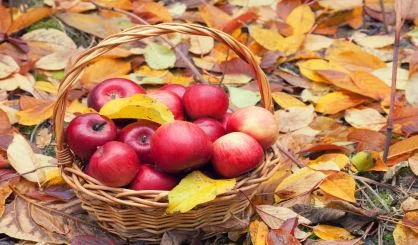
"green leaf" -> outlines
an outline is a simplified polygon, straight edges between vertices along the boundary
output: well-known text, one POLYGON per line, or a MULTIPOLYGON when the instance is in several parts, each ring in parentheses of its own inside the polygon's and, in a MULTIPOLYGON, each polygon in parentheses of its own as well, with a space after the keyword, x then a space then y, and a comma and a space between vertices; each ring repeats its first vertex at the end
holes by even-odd
POLYGON ((183 213, 191 210, 198 205, 215 199, 217 195, 224 193, 230 190, 234 187, 236 183, 236 179, 227 179, 215 180, 208 177, 199 171, 194 171, 183 178, 179 184, 175 188, 170 191, 168 195, 169 203, 166 212, 168 214, 179 212, 183 213))
POLYGON ((367 151, 361 151, 363 152, 359 152, 353 156, 351 160, 353 164, 357 169, 360 172, 366 171, 374 166, 374 161, 373 157, 371 153, 367 151))
POLYGON ((173 50, 166 46, 161 44, 151 43, 149 43, 145 49, 145 53, 144 54, 145 60, 149 66, 153 69, 166 69, 174 66, 176 60, 176 56, 173 50))
POLYGON ((252 91, 234 87, 230 86, 227 86, 228 90, 229 90, 230 98, 233 104, 236 106, 241 108, 244 107, 256 105, 259 100, 260 102, 261 97, 259 93, 257 92, 252 91))

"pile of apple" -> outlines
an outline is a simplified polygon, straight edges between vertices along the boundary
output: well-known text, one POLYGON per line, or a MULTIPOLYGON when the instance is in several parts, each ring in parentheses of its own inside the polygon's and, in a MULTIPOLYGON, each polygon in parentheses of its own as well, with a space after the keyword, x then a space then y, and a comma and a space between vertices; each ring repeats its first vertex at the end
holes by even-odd
MULTIPOLYGON (((69 124, 66 130, 66 141, 71 150, 81 159, 88 163, 84 169, 85 173, 105 185, 112 187, 124 187, 136 190, 171 190, 186 173, 199 168, 213 178, 232 178, 240 176, 254 169, 262 163, 264 156, 264 149, 274 144, 278 136, 278 127, 275 117, 266 109, 254 106, 240 109, 232 113, 228 112, 229 100, 227 93, 218 86, 203 84, 193 85, 187 88, 180 85, 169 84, 156 91, 152 91, 146 95, 159 102, 165 104, 174 115, 175 121, 161 125, 148 120, 120 119, 112 120, 97 113, 82 114, 74 118, 69 124)), ((147 93, 141 86, 127 79, 114 78, 105 80, 93 88, 88 97, 88 106, 98 111, 104 104, 115 98, 128 97, 138 93, 143 94, 147 93)))

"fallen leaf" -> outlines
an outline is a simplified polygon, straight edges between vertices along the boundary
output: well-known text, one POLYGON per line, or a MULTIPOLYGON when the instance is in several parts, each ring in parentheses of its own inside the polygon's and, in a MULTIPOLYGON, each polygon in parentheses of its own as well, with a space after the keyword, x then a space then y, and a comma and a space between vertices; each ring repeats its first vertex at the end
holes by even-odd
POLYGON ((35 140, 36 146, 42 149, 49 145, 50 144, 52 139, 52 135, 47 128, 42 128, 37 134, 35 138, 35 140))
POLYGON ((373 157, 374 161, 374 166, 368 170, 371 171, 380 171, 384 172, 388 171, 388 167, 384 161, 383 161, 381 152, 375 151, 371 151, 371 153, 373 157))
POLYGON ((274 3, 276 1, 272 0, 230 0, 229 3, 233 5, 244 7, 255 7, 264 6, 268 6, 274 3))
MULTIPOLYGON (((250 11, 248 11, 236 17, 225 24, 224 25, 222 29, 222 31, 227 32, 225 33, 231 34, 240 27, 248 22, 249 22, 259 17, 257 13, 250 11)), ((253 1, 256 2, 258 1, 253 1)))
POLYGON ((349 10, 342 11, 328 16, 319 23, 318 24, 313 33, 325 35, 335 35, 337 31, 338 27, 343 25, 348 24, 355 29, 359 28, 363 24, 363 20, 362 16, 363 12, 363 8, 364 7, 360 6, 353 9, 349 10))
POLYGON ((204 6, 199 8, 199 13, 205 22, 209 27, 214 28, 221 30, 225 24, 232 20, 232 17, 220 9, 210 4, 204 4, 202 5, 204 6))
POLYGON ((275 193, 276 202, 278 202, 295 197, 302 194, 310 191, 325 178, 327 175, 319 171, 312 170, 311 168, 305 167, 285 178, 276 188, 275 193))
POLYGON ((275 116, 278 122, 279 127, 279 131, 286 133, 294 131, 308 126, 313 120, 315 115, 313 105, 298 107, 290 107, 284 110, 279 110, 275 112, 275 116))
POLYGON ((401 222, 397 223, 394 231, 393 232, 393 237, 396 245, 411 244, 415 244, 418 240, 418 233, 414 232, 414 230, 406 226, 401 222))
POLYGON ((388 86, 381 80, 375 76, 368 72, 362 71, 355 71, 350 73, 350 76, 354 84, 358 87, 363 90, 367 90, 367 93, 372 95, 374 99, 384 99, 390 96, 390 87, 388 86))
POLYGON ((375 150, 379 151, 383 150, 386 138, 384 134, 370 130, 366 129, 355 129, 350 132, 347 136, 348 140, 360 143, 362 145, 361 149, 366 150, 375 150))
POLYGON ((100 114, 108 117, 113 119, 118 118, 126 118, 145 119, 156 122, 160 124, 163 124, 174 120, 174 116, 165 104, 160 103, 145 95, 141 94, 137 94, 130 97, 113 99, 106 103, 100 110, 100 114))
POLYGON ((388 154, 388 158, 392 158, 403 154, 411 152, 417 149, 418 149, 418 135, 416 135, 398 142, 390 146, 388 154))
POLYGON ((55 52, 49 55, 47 55, 43 57, 36 62, 36 67, 41 69, 48 70, 61 70, 65 68, 70 58, 73 54, 75 50, 68 50, 64 52, 55 52))
POLYGON ((310 224, 311 222, 307 219, 288 208, 284 207, 268 205, 257 205, 255 210, 262 220, 272 229, 279 229, 287 219, 297 218, 298 222, 298 224, 310 224))
POLYGON ((190 38, 190 44, 189 51, 192 53, 200 55, 201 54, 206 54, 210 52, 213 49, 214 45, 214 40, 212 37, 206 36, 192 35, 190 38))
POLYGON ((38 183, 42 185, 53 183, 57 184, 63 182, 60 172, 56 164, 56 160, 51 157, 39 154, 35 154, 26 139, 19 133, 14 134, 12 143, 8 146, 7 151, 7 156, 10 163, 13 168, 20 174, 21 174, 40 168, 32 173, 23 175, 23 179, 24 178, 32 182, 38 183))
POLYGON ((311 9, 308 5, 302 4, 292 10, 286 19, 286 23, 293 27, 293 35, 298 34, 303 34, 309 32, 313 26, 315 22, 315 16, 311 9))
POLYGON ((355 180, 349 175, 344 172, 338 172, 332 174, 326 178, 324 180, 319 186, 320 189, 329 194, 347 201, 355 203, 356 202, 355 193, 355 180))
POLYGON ((358 95, 341 92, 332 92, 321 97, 317 103, 315 109, 318 112, 325 114, 335 114, 341 111, 343 111, 352 107, 354 107, 363 103, 367 100, 366 98, 358 95))
POLYGON ((101 235, 93 234, 95 235, 80 235, 73 237, 73 239, 71 241, 71 245, 83 245, 87 244, 92 245, 117 245, 117 244, 114 240, 109 237, 104 237, 101 235))
POLYGON ((106 79, 110 78, 119 77, 128 73, 131 69, 130 62, 123 60, 119 59, 105 58, 99 58, 85 68, 84 72, 80 79, 81 84, 86 84, 91 83, 96 84, 101 82, 106 79))
POLYGON ((393 116, 394 124, 394 132, 402 133, 407 135, 411 135, 417 133, 418 131, 417 123, 418 121, 418 107, 416 106, 412 106, 409 105, 405 106, 399 106, 395 107, 393 116))
POLYGON ((408 159, 409 165, 412 172, 417 176, 418 176, 418 153, 415 154, 408 159))
POLYGON ((82 103, 78 100, 73 100, 68 106, 67 111, 70 113, 80 113, 82 114, 91 112, 95 112, 94 109, 90 108, 85 104, 82 103))
POLYGON ((277 74, 287 82, 292 85, 298 87, 305 88, 307 89, 312 88, 312 83, 307 80, 306 79, 299 76, 294 75, 290 73, 282 71, 277 71, 277 74))
POLYGON ((149 43, 145 49, 144 58, 150 68, 155 69, 165 69, 173 67, 176 61, 176 56, 173 50, 172 50, 167 46, 162 44, 150 43, 149 43))
POLYGON ((310 161, 308 166, 317 170, 326 170, 324 169, 317 169, 317 167, 319 167, 321 163, 326 163, 330 162, 335 164, 338 168, 337 171, 338 171, 346 166, 350 161, 350 160, 345 154, 339 153, 326 153, 328 154, 324 154, 315 159, 310 161))
POLYGON ((24 110, 16 112, 16 116, 18 117, 18 122, 19 124, 29 126, 38 124, 48 119, 53 115, 54 101, 47 100, 49 101, 44 101, 34 107, 24 110))
POLYGON ((51 46, 54 51, 58 52, 64 52, 70 50, 75 50, 77 47, 73 40, 63 32, 55 29, 38 29, 27 33, 22 36, 22 39, 29 43, 42 43, 46 45, 51 46))
POLYGON ((404 212, 414 211, 418 210, 418 200, 412 197, 408 197, 405 201, 402 202, 401 207, 404 212))
POLYGON ((23 13, 20 14, 10 25, 7 30, 8 35, 9 34, 17 32, 33 24, 38 21, 47 17, 53 14, 54 10, 50 8, 30 8, 27 12, 23 13))
POLYGON ((394 42, 394 37, 390 35, 373 35, 369 36, 363 33, 359 32, 355 32, 352 37, 355 42, 361 46, 369 48, 382 48, 393 44, 394 42))
POLYGON ((281 0, 283 1, 278 1, 276 6, 277 8, 277 16, 284 20, 286 19, 293 9, 302 4, 302 1, 300 0, 281 0))
POLYGON ((53 94, 57 94, 58 92, 58 86, 50 82, 42 81, 37 81, 34 86, 35 89, 39 91, 42 91, 53 94))
POLYGON ((322 49, 328 48, 333 44, 334 40, 334 39, 326 37, 321 35, 311 34, 307 34, 303 45, 303 50, 316 51, 318 51, 322 49))
POLYGON ((322 0, 318 2, 320 6, 321 6, 326 9, 331 9, 336 11, 349 10, 358 7, 362 5, 362 0, 341 1, 328 0, 322 0))
POLYGON ((96 36, 100 38, 105 38, 110 35, 115 33, 120 32, 121 29, 115 24, 109 20, 99 15, 95 14, 91 14, 69 13, 61 13, 56 15, 57 17, 65 23, 75 28, 96 36))
POLYGON ((9 183, 7 182, 2 182, 0 185, 0 216, 1 218, 4 213, 5 209, 5 205, 6 199, 11 195, 13 191, 12 190, 9 186, 9 183))
MULTIPOLYGON (((391 63, 387 63, 387 67, 383 67, 372 71, 371 75, 372 74, 384 82, 386 85, 391 86, 392 72, 392 67, 391 63)), ((400 68, 397 68, 397 81, 396 88, 404 91, 409 80, 408 70, 400 68)))
POLYGON ((112 7, 125 10, 132 10, 132 4, 130 0, 98 0, 97 2, 109 7, 112 7))
POLYGON ((16 62, 11 56, 3 55, 0 54, 0 79, 2 79, 8 77, 14 73, 18 72, 20 69, 19 65, 16 62))
POLYGON ((255 220, 251 222, 249 226, 249 231, 251 239, 252 244, 257 245, 265 245, 266 243, 267 233, 268 235, 269 230, 265 223, 264 223, 261 221, 255 220))
POLYGON ((283 42, 284 38, 277 32, 271 31, 272 30, 262 28, 258 26, 252 25, 249 30, 250 32, 251 37, 253 37, 256 42, 265 48, 273 51, 277 50, 281 51, 285 49, 284 43, 283 42))
POLYGON ((167 8, 162 4, 157 2, 149 1, 135 1, 132 5, 133 9, 133 13, 143 18, 148 22, 152 24, 154 24, 162 22, 172 22, 172 18, 169 9, 167 8))
POLYGON ((290 107, 302 107, 306 106, 306 104, 296 98, 292 96, 287 93, 281 92, 275 92, 271 94, 275 102, 281 106, 282 108, 286 109, 290 107))
POLYGON ((324 240, 331 241, 350 240, 355 238, 355 237, 351 235, 348 231, 343 228, 329 225, 318 225, 313 227, 313 232, 320 238, 324 240))
POLYGON ((32 75, 28 74, 24 76, 18 73, 16 73, 11 76, 0 80, 0 90, 11 91, 15 90, 19 88, 28 92, 31 93, 33 92, 33 87, 35 83, 35 81, 32 75))
MULTIPOLYGON (((295 238, 293 230, 297 229, 293 226, 291 231, 289 231, 286 226, 286 228, 282 228, 274 230, 272 230, 268 233, 267 240, 267 245, 299 245, 301 244, 298 239, 295 238)), ((291 219, 290 222, 294 222, 295 219, 291 219)), ((296 225, 297 224, 293 225, 296 226, 296 225)))
POLYGON ((412 105, 418 105, 418 73, 414 73, 410 78, 405 87, 405 96, 408 103, 412 105))
POLYGON ((347 151, 348 149, 347 147, 339 145, 333 144, 315 144, 317 145, 309 146, 297 152, 298 153, 311 153, 318 152, 322 151, 331 150, 347 151))
POLYGON ((329 83, 326 81, 328 80, 316 73, 316 71, 321 70, 334 70, 346 73, 347 72, 343 67, 338 64, 324 60, 320 59, 309 59, 311 60, 302 61, 297 63, 298 66, 302 75, 311 80, 317 82, 322 82, 329 83))
POLYGON ((359 109, 353 108, 345 111, 344 119, 352 126, 356 128, 373 130, 374 131, 379 131, 385 126, 386 122, 386 118, 381 115, 378 111, 372 108, 367 108, 359 109))
POLYGON ((198 205, 215 199, 217 195, 224 193, 230 190, 234 187, 236 183, 236 179, 229 179, 215 180, 208 177, 199 171, 194 171, 185 177, 184 177, 176 187, 169 192, 168 197, 169 202, 168 207, 166 211, 169 214, 177 212, 185 213, 191 210, 198 205))
POLYGON ((237 87, 227 86, 228 89, 231 102, 236 106, 240 108, 245 107, 252 106, 256 104, 261 98, 260 94, 257 92, 252 91, 243 89, 237 87))

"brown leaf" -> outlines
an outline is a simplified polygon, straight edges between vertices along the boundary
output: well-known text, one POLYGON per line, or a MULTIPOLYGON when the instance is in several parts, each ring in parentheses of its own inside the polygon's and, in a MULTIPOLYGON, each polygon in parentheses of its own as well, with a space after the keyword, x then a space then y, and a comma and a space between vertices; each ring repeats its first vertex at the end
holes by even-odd
POLYGON ((148 22, 151 24, 154 24, 162 22, 172 22, 172 18, 170 13, 168 9, 163 5, 160 3, 149 1, 135 1, 132 6, 133 8, 133 12, 137 15, 143 18, 148 22))
POLYGON ((413 106, 410 105, 406 106, 401 106, 395 107, 394 114, 393 113, 394 125, 394 131, 399 133, 403 133, 407 135, 414 134, 418 132, 418 106, 413 106), (400 130, 396 129, 400 128, 400 130))
POLYGON ((0 109, 0 134, 3 134, 8 131, 11 127, 9 119, 7 115, 4 111, 0 109))
POLYGON ((254 71, 251 66, 241 59, 237 57, 235 57, 227 61, 222 62, 220 65, 221 71, 225 74, 245 74, 255 79, 255 75, 254 71))
POLYGON ((4 6, 1 2, 0 7, 0 16, 2 16, 2 21, 0 23, 0 33, 6 33, 7 30, 11 24, 10 11, 8 8, 4 7, 4 6))
POLYGON ((392 145, 391 146, 389 150, 388 157, 388 158, 392 158, 403 154, 411 152, 418 149, 418 135, 416 135, 398 142, 392 145))
POLYGON ((13 191, 12 190, 9 186, 9 183, 7 182, 1 182, 0 185, 0 216, 1 218, 5 210, 5 204, 6 200, 13 191))
MULTIPOLYGON (((301 244, 298 239, 297 239, 287 230, 289 229, 283 229, 288 227, 283 228, 277 229, 276 230, 272 230, 268 233, 267 240, 267 245, 299 245, 301 244)), ((296 222, 294 223, 297 223, 297 218, 296 221, 293 219, 289 221, 292 222, 296 222)))
POLYGON ((32 8, 27 11, 27 12, 23 13, 17 17, 18 18, 14 20, 8 28, 6 33, 10 34, 19 31, 33 24, 38 21, 51 15, 54 13, 54 10, 50 8, 32 8))
POLYGON ((85 244, 92 245, 116 245, 116 242, 112 239, 108 237, 104 237, 97 235, 80 235, 82 236, 77 236, 72 239, 71 244, 72 245, 87 245, 85 244))
POLYGON ((265 245, 268 232, 269 232, 269 230, 265 223, 261 221, 255 220, 251 222, 249 226, 249 231, 251 239, 252 244, 255 245, 265 245))
POLYGON ((312 105, 308 106, 301 107, 299 106, 295 107, 291 107, 281 110, 275 111, 275 116, 278 122, 279 127, 279 131, 286 133, 294 131, 308 126, 313 120, 315 115, 313 106, 312 105))
POLYGON ((297 218, 298 222, 296 223, 301 224, 310 224, 311 222, 307 219, 302 216, 299 215, 291 209, 284 207, 268 205, 257 205, 255 209, 255 210, 263 221, 272 229, 278 229, 284 224, 286 220, 297 218))
POLYGON ((359 28, 363 21, 362 14, 362 7, 359 7, 354 9, 338 12, 325 18, 325 19, 320 20, 318 26, 315 28, 314 33, 319 34, 328 35, 332 35, 336 34, 337 28, 342 25, 346 24, 350 24, 354 29, 359 28))
POLYGON ((257 18, 258 16, 255 12, 249 11, 248 11, 236 17, 225 24, 224 25, 222 29, 225 32, 231 34, 232 32, 248 22, 249 22, 257 18))
POLYGON ((91 83, 96 84, 108 78, 111 78, 121 76, 127 74, 131 70, 131 66, 129 61, 119 59, 103 58, 99 58, 93 63, 88 65, 79 81, 83 84, 91 83), (102 71, 106 71, 105 73, 102 71))
POLYGON ((306 79, 299 76, 293 75, 293 74, 282 71, 277 71, 276 73, 287 82, 292 85, 297 87, 306 88, 312 88, 312 82, 310 82, 306 79))
POLYGON ((377 77, 368 72, 362 71, 355 71, 350 73, 351 78, 353 82, 358 88, 362 90, 366 90, 368 94, 372 95, 374 99, 382 99, 382 100, 390 96, 390 87, 386 85, 386 83, 381 80, 377 77))
POLYGON ((220 9, 212 5, 208 4, 204 4, 204 6, 200 7, 199 10, 200 15, 201 15, 205 22, 209 27, 218 29, 222 30, 222 29, 226 23, 229 23, 232 19, 233 18, 220 9))
POLYGON ((315 144, 317 145, 309 146, 297 152, 298 154, 303 153, 310 153, 322 151, 347 151, 348 149, 349 148, 340 145, 328 144, 315 144))
POLYGON ((293 9, 302 4, 302 1, 300 0, 282 0, 277 3, 277 13, 278 17, 282 19, 282 20, 286 20, 287 16, 291 13, 293 9))
POLYGON ((348 134, 347 139, 351 141, 357 142, 360 144, 358 149, 361 150, 374 150, 379 151, 383 150, 386 138, 384 134, 374 131, 367 129, 354 129, 348 134))

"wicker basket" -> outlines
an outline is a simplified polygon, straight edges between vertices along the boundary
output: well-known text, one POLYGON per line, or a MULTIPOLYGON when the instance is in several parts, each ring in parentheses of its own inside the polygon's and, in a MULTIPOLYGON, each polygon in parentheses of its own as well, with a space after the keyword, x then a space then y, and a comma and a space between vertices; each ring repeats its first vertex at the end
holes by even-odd
POLYGON ((111 36, 105 39, 96 46, 86 51, 75 59, 68 69, 59 88, 57 102, 54 109, 54 122, 57 144, 57 158, 62 167, 62 175, 65 181, 71 186, 82 203, 82 207, 94 217, 103 228, 126 239, 158 242, 165 231, 176 230, 194 231, 204 227, 222 224, 233 216, 238 217, 243 214, 249 206, 248 197, 253 197, 257 191, 257 187, 271 175, 277 167, 277 151, 274 146, 266 152, 264 162, 256 169, 245 175, 238 178, 234 189, 219 196, 214 200, 200 205, 188 212, 169 215, 163 215, 168 205, 167 191, 137 191, 121 188, 113 188, 101 185, 98 181, 85 174, 80 167, 80 163, 64 142, 64 120, 68 91, 72 84, 76 83, 83 70, 89 62, 121 44, 142 39, 148 37, 161 35, 176 32, 187 34, 210 36, 228 46, 254 69, 264 107, 271 110, 272 102, 270 88, 265 75, 258 65, 254 56, 246 47, 227 34, 220 31, 193 24, 165 23, 153 26, 149 25, 136 26, 111 36))

